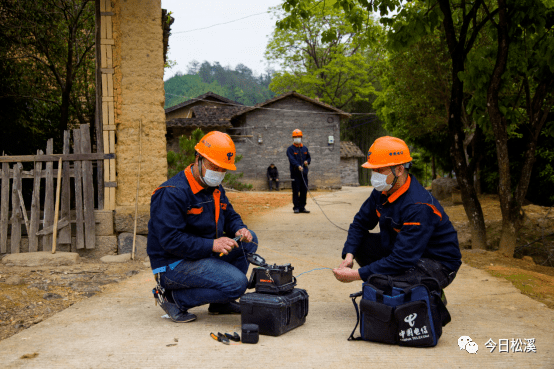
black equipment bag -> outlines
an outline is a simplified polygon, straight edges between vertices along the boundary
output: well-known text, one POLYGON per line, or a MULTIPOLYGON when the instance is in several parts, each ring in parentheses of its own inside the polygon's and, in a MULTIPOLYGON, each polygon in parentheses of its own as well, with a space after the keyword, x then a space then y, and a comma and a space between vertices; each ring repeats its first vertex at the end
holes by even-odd
POLYGON ((241 312, 241 325, 248 324, 257 324, 259 328, 259 335, 279 336, 305 323, 308 312, 309 305, 308 300, 309 296, 305 290, 294 288, 291 293, 281 295, 257 293, 247 293, 241 296, 240 300, 241 312))
POLYGON ((373 275, 363 284, 361 292, 350 295, 357 313, 357 323, 348 340, 363 340, 417 347, 431 347, 436 345, 442 333, 442 327, 449 323, 451 318, 441 299, 440 291, 430 290, 428 286, 439 287, 438 282, 432 278, 419 279, 419 283, 411 285, 404 281, 396 282, 389 276, 373 275), (354 334, 359 323, 360 325, 360 337, 355 338, 354 334), (362 296, 359 309, 355 299, 362 296), (377 287, 370 282, 375 282, 381 286, 377 287))
POLYGON ((247 288, 250 289, 255 288, 256 293, 283 294, 290 293, 296 285, 296 279, 291 272, 295 269, 290 264, 280 265, 273 264, 275 265, 269 265, 253 268, 247 288))

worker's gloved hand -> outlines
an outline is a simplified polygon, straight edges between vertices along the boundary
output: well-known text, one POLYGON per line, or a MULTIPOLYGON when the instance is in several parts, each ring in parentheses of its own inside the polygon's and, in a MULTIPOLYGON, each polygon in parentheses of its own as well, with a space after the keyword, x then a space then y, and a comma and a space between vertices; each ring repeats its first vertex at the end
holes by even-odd
POLYGON ((349 253, 348 252, 345 258, 341 263, 338 268, 338 269, 347 268, 352 268, 353 266, 353 261, 354 257, 353 254, 349 253))
POLYGON ((303 172, 301 171, 303 171, 303 167, 302 166, 298 166, 299 171, 303 172))
POLYGON ((219 238, 214 240, 212 251, 219 254, 222 253, 226 255, 235 247, 239 248, 238 247, 238 245, 236 241, 227 237, 221 237, 219 238))
POLYGON ((306 166, 308 166, 308 162, 306 161, 304 161, 304 166, 308 167, 306 166))
POLYGON ((243 237, 240 239, 243 241, 251 242, 253 238, 252 235, 248 229, 244 228, 240 229, 235 233, 235 236, 239 236, 243 237))
POLYGON ((350 268, 338 268, 332 270, 337 280, 346 283, 358 280, 361 280, 358 270, 354 270, 350 268))

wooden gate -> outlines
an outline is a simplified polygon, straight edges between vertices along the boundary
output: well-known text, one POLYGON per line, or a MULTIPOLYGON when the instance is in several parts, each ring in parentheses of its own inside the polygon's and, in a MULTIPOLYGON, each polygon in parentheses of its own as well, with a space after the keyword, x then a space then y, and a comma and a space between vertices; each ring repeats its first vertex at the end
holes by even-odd
MULTIPOLYGON (((24 225, 28 240, 28 249, 22 252, 52 251, 54 239, 56 239, 56 245, 71 245, 70 251, 83 248, 90 249, 95 248, 95 222, 94 207, 95 193, 93 185, 93 161, 115 159, 115 154, 91 153, 90 125, 81 125, 79 129, 73 130, 73 153, 70 153, 70 131, 64 131, 63 154, 53 154, 53 138, 47 141, 46 155, 40 149, 36 155, 14 156, 0 156, 0 164, 2 162, 0 204, 0 253, 17 253, 21 252, 22 225, 24 225), (30 218, 23 197, 22 178, 33 178, 32 197, 30 208, 30 218), (23 171, 23 162, 34 162, 34 168, 29 171, 23 171), (54 226, 58 235, 54 236, 54 226), (71 187, 71 178, 75 179, 71 187), (45 194, 41 202, 41 193, 45 194), (75 224, 74 233, 71 232, 75 224)), ((102 191, 98 192, 98 204, 103 204, 102 191)), ((97 174, 102 176, 101 165, 97 174)))

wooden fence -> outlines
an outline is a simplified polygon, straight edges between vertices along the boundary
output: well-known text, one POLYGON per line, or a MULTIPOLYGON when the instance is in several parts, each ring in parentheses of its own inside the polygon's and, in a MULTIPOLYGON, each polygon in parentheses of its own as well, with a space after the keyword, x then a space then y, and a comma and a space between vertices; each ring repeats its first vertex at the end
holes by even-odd
MULTIPOLYGON (((72 130, 73 138, 73 153, 70 153, 70 131, 64 131, 63 154, 53 154, 53 138, 47 141, 46 155, 40 149, 36 155, 14 156, 0 156, 1 170, 0 217, 0 253, 17 253, 21 252, 22 226, 24 224, 28 240, 28 252, 45 251, 52 251, 54 238, 57 245, 71 245, 70 250, 94 248, 96 243, 94 205, 95 193, 93 185, 93 162, 98 161, 100 170, 103 160, 116 158, 114 154, 91 153, 90 125, 81 125, 79 129, 72 130), (33 183, 29 217, 23 195, 22 178, 33 178, 33 183), (23 171, 23 162, 34 162, 34 168, 29 171, 23 171), (74 240, 72 238, 72 224, 75 224, 74 240), (57 238, 53 236, 55 225, 58 232, 57 238), (45 195, 41 203, 41 192, 45 195), (74 179, 72 187, 70 178, 74 179), (11 242, 8 249, 8 238, 11 242), (72 198, 74 206, 72 210, 72 198)), ((102 196, 99 191, 99 205, 102 196)))

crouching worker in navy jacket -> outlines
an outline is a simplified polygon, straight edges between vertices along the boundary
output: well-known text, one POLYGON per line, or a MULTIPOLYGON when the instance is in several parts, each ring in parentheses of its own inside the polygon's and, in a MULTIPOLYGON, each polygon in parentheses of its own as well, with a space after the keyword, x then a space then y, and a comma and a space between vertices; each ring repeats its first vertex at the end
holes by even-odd
POLYGON ((373 169, 371 180, 374 189, 370 196, 363 204, 350 226, 342 254, 343 261, 338 268, 333 270, 336 278, 343 283, 358 280, 367 281, 368 277, 374 274, 390 275, 400 280, 416 277, 434 277, 439 283, 441 289, 449 285, 453 280, 461 264, 461 254, 459 248, 457 234, 444 210, 437 200, 417 182, 414 176, 407 173, 412 159, 405 141, 392 137, 381 137, 374 142, 368 153, 368 161, 361 166, 373 169), (354 258, 359 265, 360 269, 352 269, 354 258), (380 233, 370 233, 378 224, 380 233))
POLYGON ((248 281, 246 275, 249 264, 246 258, 247 253, 254 253, 257 248, 257 238, 254 232, 249 231, 239 215, 234 210, 220 184, 227 170, 235 170, 235 146, 229 135, 216 131, 212 131, 203 137, 195 147, 197 153, 195 162, 154 191, 151 199, 151 203, 147 251, 149 256, 152 269, 161 289, 156 288, 153 292, 164 310, 174 322, 187 322, 195 320, 197 316, 187 311, 194 307, 209 304, 208 310, 209 314, 229 314, 240 313, 240 306, 235 300, 245 292, 248 281), (231 238, 241 237, 238 243, 231 238))

